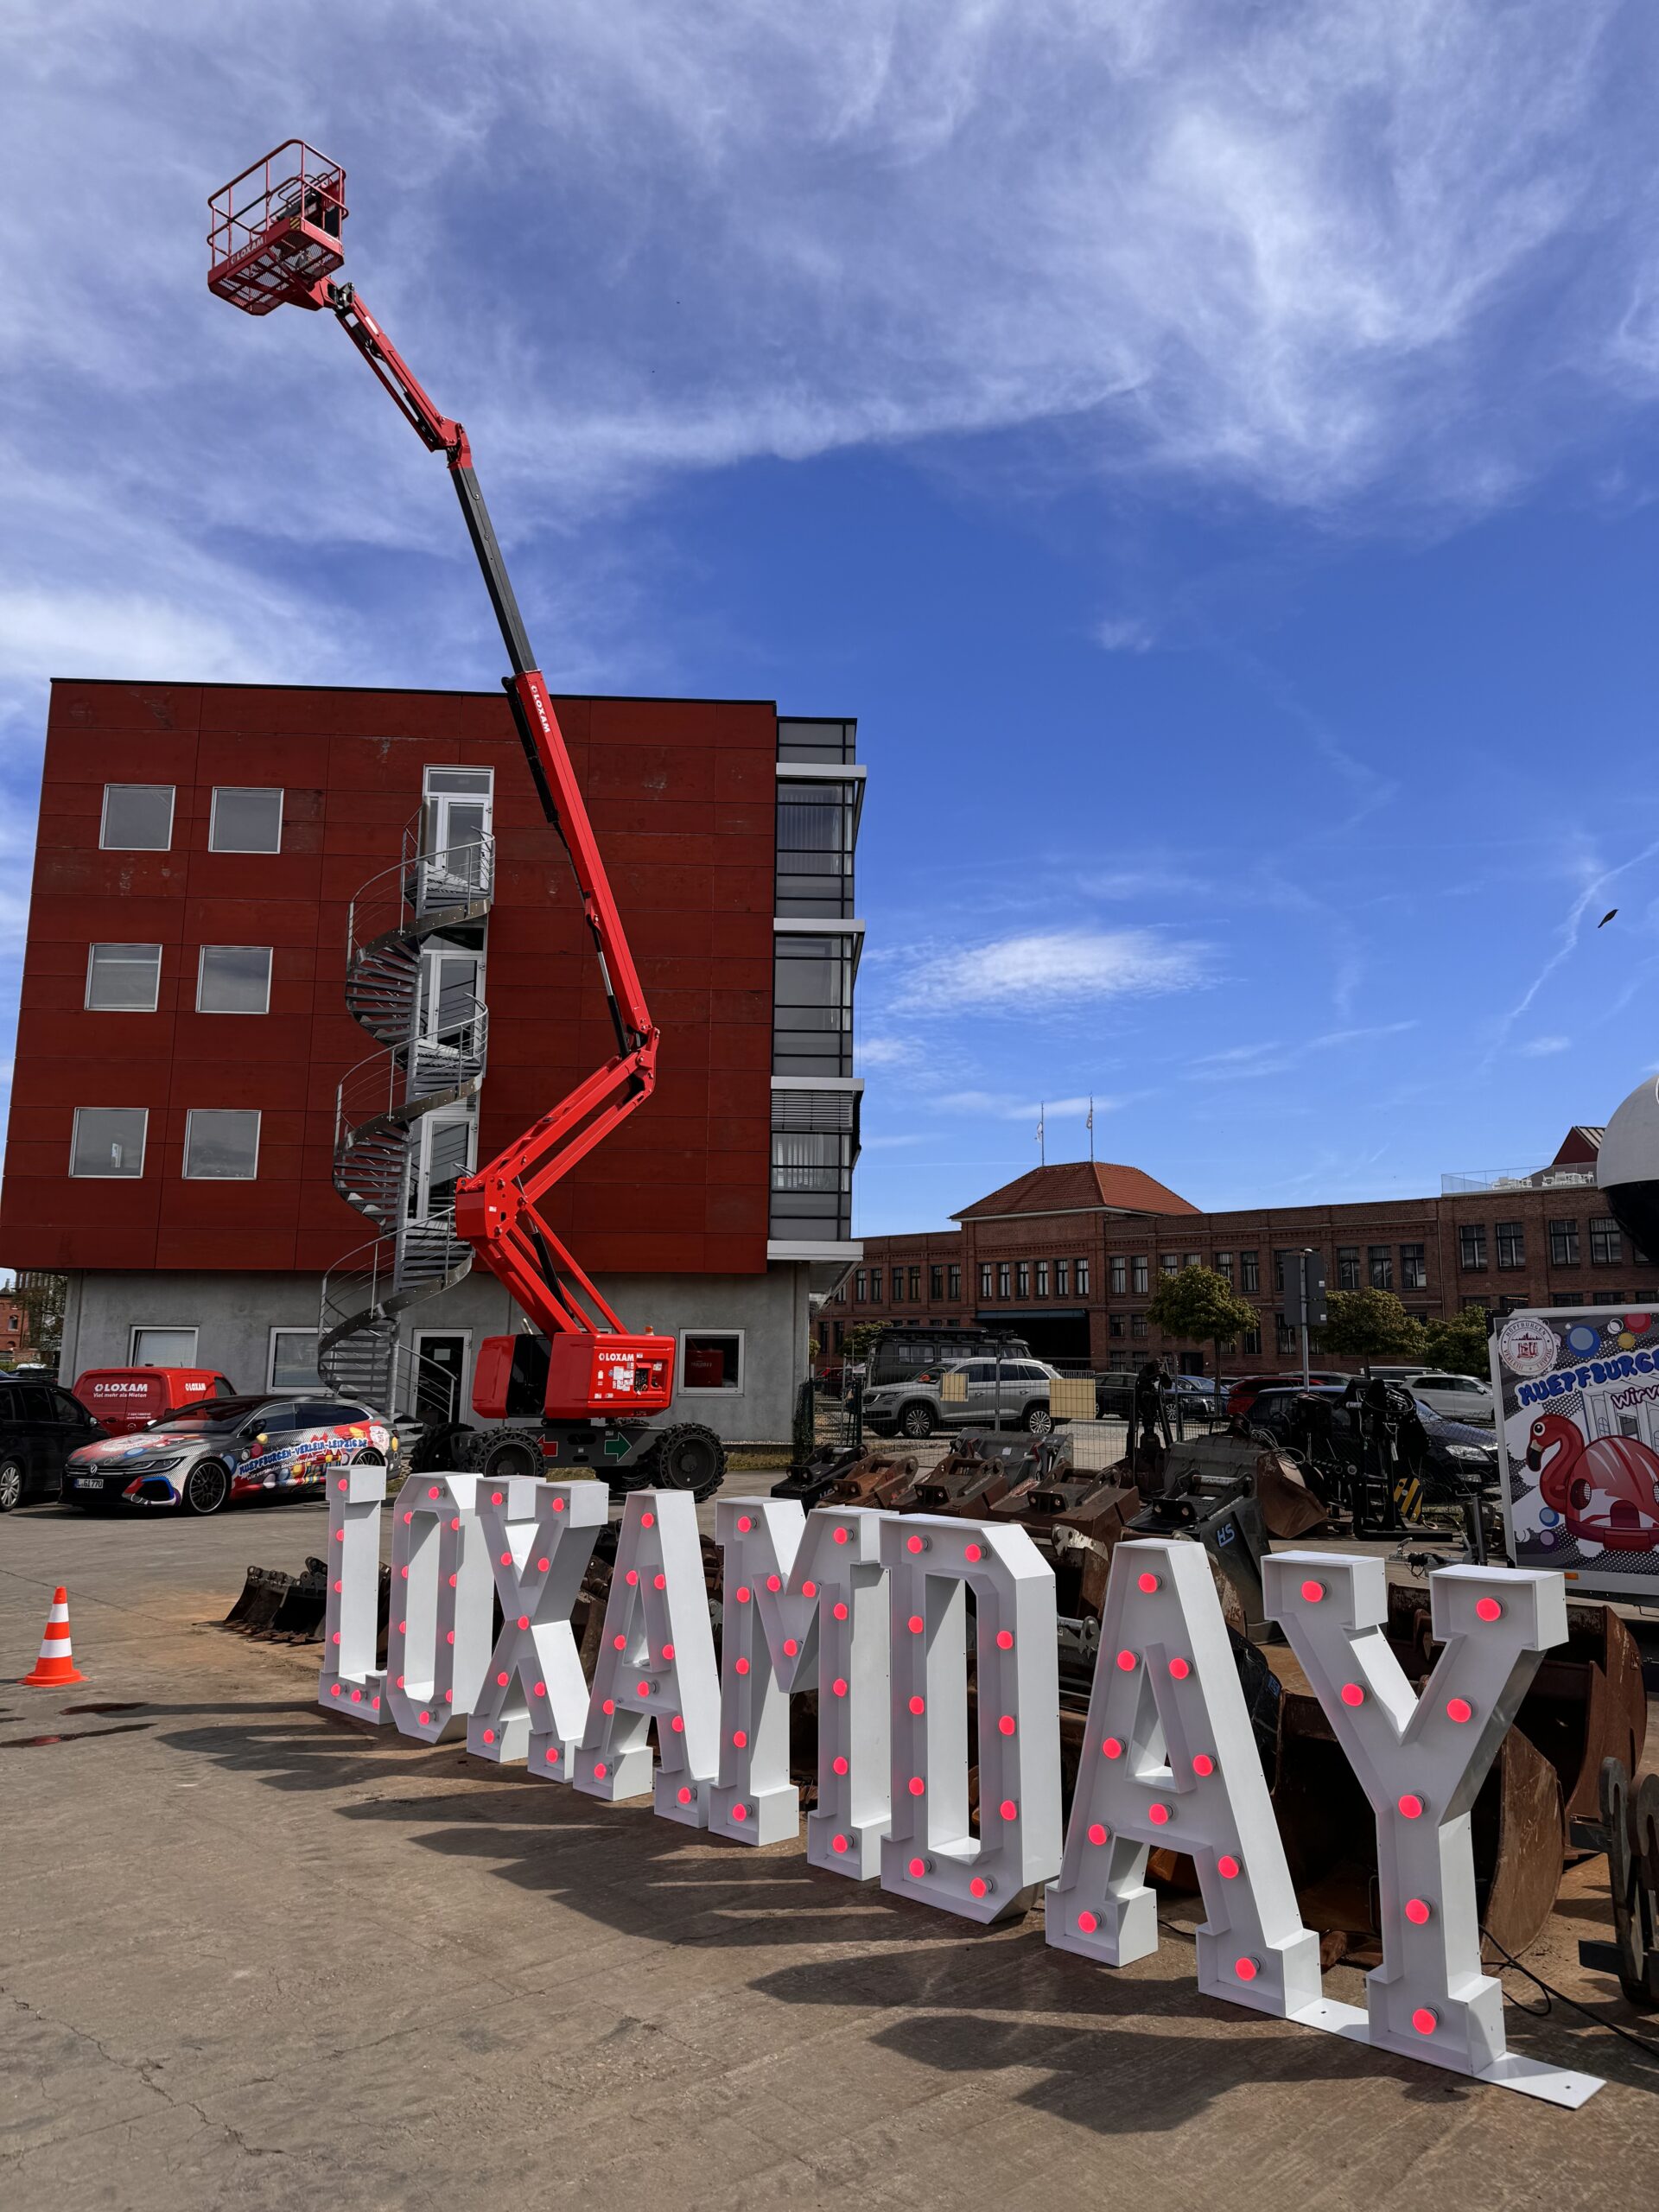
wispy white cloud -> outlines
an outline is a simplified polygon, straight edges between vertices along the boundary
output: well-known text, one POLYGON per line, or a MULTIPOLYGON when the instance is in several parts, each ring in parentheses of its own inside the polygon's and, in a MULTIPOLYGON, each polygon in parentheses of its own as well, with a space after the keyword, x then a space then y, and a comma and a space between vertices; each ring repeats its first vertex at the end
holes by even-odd
POLYGON ((1205 981, 1207 955, 1204 946, 1170 940, 1142 929, 1107 931, 1074 929, 1028 932, 923 958, 915 979, 913 995, 917 1003, 948 1010, 977 1007, 1007 1011, 1191 989, 1205 981))
POLYGON ((1551 1056, 1569 1050, 1571 1046, 1571 1039, 1561 1035, 1541 1035, 1525 1041, 1516 1047, 1517 1052, 1524 1057, 1539 1058, 1551 1056))
POLYGON ((967 1090, 936 1096, 930 1100, 931 1106, 940 1110, 997 1119, 1011 1122, 1027 1122, 1034 1128, 1040 1116, 1052 1123, 1082 1120, 1092 1104, 1096 1116, 1116 1109, 1123 1101, 1103 1096, 1091 1100, 1086 1096, 1039 1101, 1026 1100, 1012 1094, 978 1090, 967 1090))
POLYGON ((1200 1082, 1224 1083, 1262 1078, 1289 1071, 1313 1056, 1406 1033, 1420 1026, 1414 1018, 1383 1024, 1332 1029, 1294 1043, 1285 1044, 1274 1040, 1224 1049, 1196 1058, 1189 1064, 1193 1078, 1200 1082))

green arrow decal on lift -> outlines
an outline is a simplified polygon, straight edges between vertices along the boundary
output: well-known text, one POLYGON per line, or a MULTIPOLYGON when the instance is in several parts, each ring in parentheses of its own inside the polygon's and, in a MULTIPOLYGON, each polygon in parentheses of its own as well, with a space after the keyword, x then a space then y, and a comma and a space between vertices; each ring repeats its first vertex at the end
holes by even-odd
POLYGON ((607 1438, 602 1444, 603 1453, 608 1458, 616 1459, 627 1456, 632 1448, 629 1440, 622 1438, 607 1438))

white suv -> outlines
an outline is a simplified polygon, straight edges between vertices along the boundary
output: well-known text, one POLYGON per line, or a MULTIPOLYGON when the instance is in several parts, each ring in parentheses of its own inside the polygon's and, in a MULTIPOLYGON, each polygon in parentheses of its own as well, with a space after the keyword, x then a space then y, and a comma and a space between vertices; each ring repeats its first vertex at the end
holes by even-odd
POLYGON ((1495 1421, 1495 1402, 1491 1383, 1461 1374, 1426 1372, 1414 1375, 1406 1386, 1412 1395, 1445 1419, 1490 1426, 1495 1421))
POLYGON ((944 1396, 941 1381, 915 1379, 880 1385, 867 1393, 863 1405, 864 1421, 875 1433, 921 1440, 942 1426, 998 1426, 1020 1427, 1034 1435, 1046 1434, 1053 1424, 1048 1404, 1049 1386, 1059 1371, 1027 1356, 1002 1360, 999 1392, 996 1362, 985 1357, 952 1362, 943 1371, 963 1376, 966 1394, 961 1398, 944 1396))

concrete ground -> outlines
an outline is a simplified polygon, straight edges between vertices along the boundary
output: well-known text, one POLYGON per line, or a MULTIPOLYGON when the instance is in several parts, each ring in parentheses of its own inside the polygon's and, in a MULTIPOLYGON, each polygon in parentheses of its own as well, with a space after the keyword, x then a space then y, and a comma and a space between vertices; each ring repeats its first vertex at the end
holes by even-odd
MULTIPOLYGON (((246 1643, 215 1628, 250 1561, 296 1567, 323 1526, 315 1509, 251 1510, 203 1525, 158 1518, 87 1521, 48 1506, 0 1521, 0 2202, 68 2212, 343 2206, 353 2212, 462 2212, 496 2205, 995 2207, 1254 2208, 1629 2208, 1651 2199, 1659 2152, 1659 2064, 1568 2012, 1510 2018, 1516 2049, 1607 2075, 1610 2086, 1573 2115, 1198 1998, 1189 1942, 1170 1935, 1154 1959, 1115 1973, 1046 1948, 1038 1923, 980 1932, 809 1868, 797 1843, 751 1852, 386 1733, 371 1738, 314 1707, 316 1653, 246 1643), (67 1584, 81 1686, 63 1693, 22 1688, 55 1582, 67 1584)), ((1535 1961, 1602 2016, 1659 2035, 1575 1961, 1577 1938, 1607 1922, 1590 1869, 1573 1877, 1535 1961)), ((1336 1969, 1331 1993, 1357 2000, 1360 1977, 1336 1969)))

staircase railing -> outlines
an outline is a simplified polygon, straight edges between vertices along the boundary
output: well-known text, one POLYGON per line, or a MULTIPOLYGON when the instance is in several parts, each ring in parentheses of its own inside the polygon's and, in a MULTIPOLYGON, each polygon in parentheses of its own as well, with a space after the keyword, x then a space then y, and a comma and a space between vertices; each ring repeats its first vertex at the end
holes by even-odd
POLYGON ((319 1319, 319 1370, 331 1385, 391 1414, 414 1407, 427 1363, 402 1341, 401 1316, 410 1306, 461 1281, 472 1265, 472 1248, 454 1234, 452 1200, 431 1192, 416 1206, 421 1124, 436 1110, 471 1100, 481 1084, 487 1058, 488 1007, 474 992, 445 988, 435 1007, 422 1006, 424 939, 486 918, 493 900, 495 855, 493 836, 423 852, 420 817, 404 831, 400 859, 364 884, 347 911, 346 1001, 349 1011, 380 1046, 350 1071, 337 1087, 333 1179, 343 1198, 377 1226, 377 1235, 341 1260, 322 1283, 319 1319))

